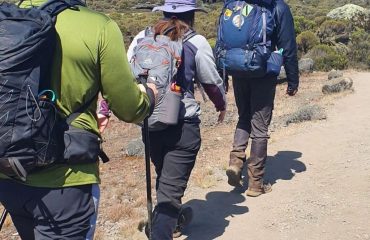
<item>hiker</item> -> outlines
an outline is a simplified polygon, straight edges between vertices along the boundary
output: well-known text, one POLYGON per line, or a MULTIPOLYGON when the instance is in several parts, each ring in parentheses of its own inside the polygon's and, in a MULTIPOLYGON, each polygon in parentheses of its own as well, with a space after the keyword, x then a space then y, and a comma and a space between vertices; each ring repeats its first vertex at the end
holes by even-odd
MULTIPOLYGON (((246 150, 249 139, 251 139, 251 149, 249 159, 247 163, 248 175, 248 188, 246 192, 247 196, 256 197, 271 191, 271 185, 264 182, 265 164, 267 156, 267 147, 269 136, 268 129, 272 116, 277 78, 283 61, 286 70, 288 83, 286 94, 293 97, 297 92, 299 83, 297 52, 293 19, 289 6, 282 0, 251 0, 249 1, 231 1, 229 8, 225 8, 221 17, 221 25, 227 26, 221 32, 219 44, 234 44, 233 48, 237 51, 237 41, 243 42, 246 37, 239 35, 242 31, 248 38, 254 40, 257 46, 243 43, 248 46, 247 49, 255 47, 254 53, 243 58, 243 66, 238 66, 227 60, 234 57, 231 51, 223 57, 222 48, 219 54, 221 65, 226 66, 232 76, 234 93, 239 117, 234 136, 233 147, 230 153, 229 166, 226 171, 228 182, 231 186, 240 186, 243 165, 246 161, 246 150), (254 26, 260 26, 259 30, 252 27, 248 25, 249 18, 240 19, 240 16, 250 16, 247 14, 260 14, 262 16, 254 26), (254 57, 259 54, 264 55, 270 53, 267 63, 257 58, 253 59, 250 68, 245 64, 250 56, 254 57), (227 31, 234 31, 235 35, 230 36, 229 43, 227 43, 227 31), (253 35, 254 30, 262 34, 253 35), (265 16, 265 20, 261 20, 265 16)), ((242 52, 246 52, 244 46, 238 46, 242 52)))
MULTIPOLYGON (((57 97, 57 108, 64 116, 69 116, 73 113, 78 113, 69 127, 76 130, 85 132, 75 136, 83 141, 86 135, 100 136, 96 113, 98 92, 100 92, 117 118, 125 122, 136 123, 142 122, 149 114, 154 105, 157 92, 155 85, 148 83, 148 90, 142 85, 137 85, 131 72, 124 47, 122 34, 115 22, 104 14, 90 10, 81 2, 58 14, 56 24, 57 40, 53 55, 52 73, 50 77, 51 85, 49 92, 55 92, 57 97)), ((21 239, 25 240, 42 239, 93 239, 96 224, 100 191, 99 165, 97 157, 89 163, 74 164, 60 163, 29 173, 24 181, 14 179, 6 176, 0 172, 0 202, 9 212, 21 239)), ((21 6, 27 8, 43 5, 44 0, 25 0, 21 6)), ((67 146, 73 147, 87 155, 90 154, 89 150, 77 146, 67 146)), ((7 86, 1 77, 0 89, 7 86)), ((0 69, 7 63, 0 61, 0 69)), ((1 111, 3 111, 6 103, 2 102, 1 111)), ((101 112, 106 118, 110 114, 101 112)))
MULTIPOLYGON (((156 187, 157 203, 153 211, 152 240, 168 240, 173 238, 173 233, 178 236, 181 229, 175 230, 181 209, 182 204, 181 200, 183 196, 201 144, 200 127, 200 107, 194 97, 194 79, 203 86, 206 93, 215 106, 217 112, 219 112, 218 121, 222 123, 226 112, 226 104, 225 91, 222 80, 217 72, 212 49, 204 37, 193 31, 195 11, 206 12, 202 9, 196 7, 196 0, 166 0, 164 5, 156 7, 152 11, 163 11, 164 18, 160 20, 149 29, 157 38, 166 34, 173 41, 182 41, 181 62, 175 79, 176 83, 183 94, 180 105, 178 124, 168 126, 162 130, 149 132, 151 161, 154 165, 157 174, 156 187)), ((135 48, 140 45, 147 33, 147 29, 139 33, 131 44, 128 58, 135 62, 135 48)))

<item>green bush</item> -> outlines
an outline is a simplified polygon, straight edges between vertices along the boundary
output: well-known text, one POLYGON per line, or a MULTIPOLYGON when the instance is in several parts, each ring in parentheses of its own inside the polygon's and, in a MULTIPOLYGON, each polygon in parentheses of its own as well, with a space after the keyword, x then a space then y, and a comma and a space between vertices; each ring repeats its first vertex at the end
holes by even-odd
POLYGON ((363 29, 358 29, 352 33, 350 46, 351 50, 349 55, 352 65, 358 65, 355 63, 360 63, 365 64, 367 68, 370 68, 370 34, 363 29))
POLYGON ((216 44, 216 40, 218 39, 214 38, 210 38, 212 39, 208 39, 208 41, 211 47, 214 48, 216 44))
POLYGON ((294 18, 294 22, 295 30, 296 34, 299 34, 305 31, 312 30, 314 30, 316 26, 314 21, 307 19, 303 16, 297 16, 295 17, 294 18))
POLYGON ((320 39, 322 43, 328 43, 333 42, 335 37, 341 35, 345 34, 349 34, 351 31, 351 27, 348 21, 342 20, 325 20, 320 26, 317 34, 320 39))
POLYGON ((315 70, 324 71, 328 71, 332 69, 344 69, 348 67, 348 61, 347 56, 344 55, 336 52, 334 49, 327 45, 321 44, 315 46, 311 49, 307 55, 309 57, 313 59, 314 61, 314 68, 315 70))
POLYGON ((319 39, 317 37, 313 32, 309 31, 305 31, 298 35, 296 40, 297 42, 298 50, 303 53, 306 53, 315 46, 319 43, 319 39))

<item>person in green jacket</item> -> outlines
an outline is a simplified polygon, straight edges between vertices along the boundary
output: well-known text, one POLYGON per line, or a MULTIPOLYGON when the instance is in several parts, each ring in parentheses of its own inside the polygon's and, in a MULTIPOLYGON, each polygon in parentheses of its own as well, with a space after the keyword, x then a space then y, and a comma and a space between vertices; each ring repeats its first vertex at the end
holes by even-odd
MULTIPOLYGON (((90 106, 72 122, 72 126, 81 129, 100 134, 96 115, 97 91, 101 93, 102 97, 107 101, 112 112, 121 120, 132 123, 138 123, 148 116, 156 93, 155 85, 147 84, 152 94, 146 94, 146 89, 141 85, 137 85, 131 72, 126 55, 121 31, 115 22, 106 15, 93 11, 83 6, 78 6, 79 10, 66 9, 57 16, 56 28, 58 39, 54 55, 52 74, 52 90, 57 93, 58 99, 57 104, 60 111, 67 116, 75 111, 92 98, 96 98, 90 106)), ((98 162, 94 163, 74 165, 61 164, 30 174, 24 184, 10 179, 0 173, 0 201, 7 209, 19 234, 22 239, 93 239, 97 215, 100 182, 98 162)), ((40 6, 45 0, 27 0, 22 3, 22 7, 40 6)))

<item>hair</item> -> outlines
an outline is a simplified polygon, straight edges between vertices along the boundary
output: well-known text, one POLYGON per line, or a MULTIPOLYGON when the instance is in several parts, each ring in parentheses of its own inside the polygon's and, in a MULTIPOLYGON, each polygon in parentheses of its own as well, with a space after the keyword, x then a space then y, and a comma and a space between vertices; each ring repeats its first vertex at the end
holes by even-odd
POLYGON ((165 35, 169 37, 172 41, 177 41, 184 36, 185 33, 190 29, 191 29, 194 23, 194 11, 187 11, 189 12, 177 13, 163 12, 165 18, 159 21, 154 27, 154 38, 159 35, 165 35))

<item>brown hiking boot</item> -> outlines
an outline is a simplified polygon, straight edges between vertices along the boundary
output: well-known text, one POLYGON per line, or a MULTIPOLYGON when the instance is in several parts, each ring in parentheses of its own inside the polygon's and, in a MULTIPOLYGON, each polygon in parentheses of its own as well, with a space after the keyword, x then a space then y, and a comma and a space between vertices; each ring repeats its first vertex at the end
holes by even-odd
POLYGON ((271 184, 265 184, 265 183, 261 186, 262 187, 258 189, 254 188, 248 188, 247 192, 246 190, 246 195, 250 197, 257 197, 263 194, 271 192, 272 190, 271 184))
POLYGON ((228 178, 228 184, 235 187, 240 186, 242 185, 241 174, 241 169, 239 167, 232 165, 228 167, 226 171, 226 174, 228 178))

